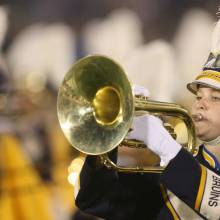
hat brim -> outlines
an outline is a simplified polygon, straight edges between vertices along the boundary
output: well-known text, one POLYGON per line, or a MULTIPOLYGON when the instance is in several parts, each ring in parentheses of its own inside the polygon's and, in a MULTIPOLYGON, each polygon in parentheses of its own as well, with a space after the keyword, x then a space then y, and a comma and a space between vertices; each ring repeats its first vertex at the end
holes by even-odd
POLYGON ((203 79, 196 80, 192 82, 187 84, 187 89, 194 94, 196 94, 197 91, 199 87, 199 85, 201 85, 212 88, 218 90, 220 90, 220 82, 218 82, 215 80, 207 78, 201 78, 203 79))

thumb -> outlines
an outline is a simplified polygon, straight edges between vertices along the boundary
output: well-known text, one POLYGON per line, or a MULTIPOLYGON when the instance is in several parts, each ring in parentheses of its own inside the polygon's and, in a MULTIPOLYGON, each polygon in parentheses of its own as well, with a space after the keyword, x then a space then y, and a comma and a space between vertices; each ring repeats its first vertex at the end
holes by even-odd
POLYGON ((134 134, 137 133, 133 130, 132 130, 129 132, 128 133, 126 136, 127 139, 136 139, 136 135, 134 134))

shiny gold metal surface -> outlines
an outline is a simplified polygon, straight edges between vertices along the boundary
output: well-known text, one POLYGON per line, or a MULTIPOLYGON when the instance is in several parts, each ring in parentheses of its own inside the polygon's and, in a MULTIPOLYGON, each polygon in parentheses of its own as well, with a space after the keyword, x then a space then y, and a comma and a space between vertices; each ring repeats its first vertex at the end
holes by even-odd
POLYGON ((193 122, 187 111, 179 105, 171 103, 160 102, 149 100, 145 97, 133 97, 131 87, 127 77, 120 65, 108 57, 99 55, 93 55, 81 59, 74 64, 66 75, 60 88, 58 94, 57 104, 58 118, 62 129, 66 137, 73 147, 86 154, 93 155, 100 155, 101 160, 107 167, 115 169, 121 172, 151 172, 155 173, 162 172, 164 168, 155 166, 129 168, 118 166, 109 159, 107 153, 121 144, 129 146, 142 147, 146 147, 143 143, 136 141, 126 140, 126 135, 129 131, 134 114, 137 115, 149 113, 159 116, 169 116, 176 117, 184 121, 188 130, 188 144, 187 148, 189 152, 194 153, 196 142, 194 126, 193 122))
POLYGON ((59 90, 57 104, 58 118, 62 129, 66 137, 75 148, 84 153, 93 155, 97 155, 109 152, 117 146, 125 137, 130 127, 133 115, 133 98, 130 84, 126 75, 118 63, 109 58, 104 56, 95 55, 83 58, 74 64, 66 75, 59 90))

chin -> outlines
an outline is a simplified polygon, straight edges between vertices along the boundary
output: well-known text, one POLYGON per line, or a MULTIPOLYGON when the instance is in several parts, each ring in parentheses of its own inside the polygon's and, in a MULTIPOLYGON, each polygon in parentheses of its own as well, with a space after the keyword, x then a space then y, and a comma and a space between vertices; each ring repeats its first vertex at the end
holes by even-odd
POLYGON ((202 141, 210 141, 211 139, 202 133, 197 132, 196 134, 197 138, 201 140, 202 141))
POLYGON ((198 138, 202 141, 207 142, 212 141, 218 137, 208 137, 204 135, 197 135, 198 138))

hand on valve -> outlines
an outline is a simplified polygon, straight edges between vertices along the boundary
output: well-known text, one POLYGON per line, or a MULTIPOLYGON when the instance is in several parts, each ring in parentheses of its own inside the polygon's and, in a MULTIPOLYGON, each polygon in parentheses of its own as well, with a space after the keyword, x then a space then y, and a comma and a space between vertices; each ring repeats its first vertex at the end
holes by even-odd
MULTIPOLYGON (((142 141, 146 144, 148 148, 160 157, 160 165, 162 166, 166 166, 169 162, 172 159, 177 155, 181 148, 181 145, 174 140, 170 134, 165 128, 161 119, 155 116, 147 114, 136 117, 134 117, 132 127, 132 131, 129 132, 127 136, 128 139, 133 139, 137 140, 142 141)), ((138 85, 134 85, 132 89, 134 95, 143 95, 149 97, 150 93, 147 89, 143 87, 138 85)))

